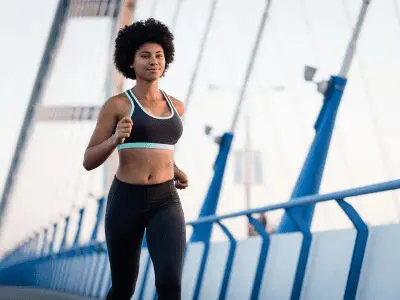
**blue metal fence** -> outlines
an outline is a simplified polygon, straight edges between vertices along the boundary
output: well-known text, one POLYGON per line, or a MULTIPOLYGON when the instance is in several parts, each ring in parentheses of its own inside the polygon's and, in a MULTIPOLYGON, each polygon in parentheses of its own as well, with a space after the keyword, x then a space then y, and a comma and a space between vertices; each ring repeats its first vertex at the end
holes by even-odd
MULTIPOLYGON (((64 245, 55 253, 51 240, 47 247, 45 242, 39 248, 38 233, 34 233, 33 237, 24 242, 1 261, 0 266, 0 285, 16 285, 35 286, 43 288, 73 293, 83 296, 102 297, 110 285, 110 275, 108 271, 107 249, 104 241, 93 240, 83 245, 76 243, 67 250, 64 245)), ((233 265, 237 242, 230 230, 221 222, 225 220, 240 217, 247 217, 262 239, 262 243, 251 294, 251 299, 258 299, 263 276, 268 276, 264 269, 268 255, 270 236, 258 220, 252 217, 253 214, 283 209, 292 217, 299 230, 303 235, 303 239, 292 288, 291 299, 300 299, 312 238, 312 234, 306 225, 290 213, 293 208, 306 205, 335 200, 353 224, 357 232, 344 295, 344 299, 354 299, 356 294, 368 238, 368 227, 356 211, 345 199, 347 198, 393 190, 400 188, 400 179, 377 184, 321 195, 315 195, 298 198, 297 200, 218 216, 216 215, 204 217, 187 223, 188 226, 194 227, 204 224, 215 224, 219 226, 227 237, 229 242, 230 248, 228 252, 222 284, 220 286, 219 299, 225 299, 233 265)), ((195 284, 194 299, 198 298, 204 276, 210 242, 205 242, 199 273, 195 284)), ((142 283, 148 280, 150 272, 145 270, 142 283)), ((138 295, 143 295, 144 284, 139 284, 138 295)), ((64 231, 70 219, 66 217, 64 231)), ((45 229, 44 240, 47 240, 47 233, 45 229)), ((95 227, 97 233, 98 226, 97 221, 95 227)), ((99 202, 100 209, 104 202, 99 202)))

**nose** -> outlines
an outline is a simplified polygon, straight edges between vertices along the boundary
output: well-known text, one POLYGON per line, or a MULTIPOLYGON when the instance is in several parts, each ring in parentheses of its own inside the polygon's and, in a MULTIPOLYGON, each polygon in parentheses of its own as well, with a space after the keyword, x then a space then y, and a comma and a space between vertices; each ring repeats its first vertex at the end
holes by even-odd
POLYGON ((149 61, 149 64, 153 66, 154 65, 158 62, 157 61, 153 56, 149 61))

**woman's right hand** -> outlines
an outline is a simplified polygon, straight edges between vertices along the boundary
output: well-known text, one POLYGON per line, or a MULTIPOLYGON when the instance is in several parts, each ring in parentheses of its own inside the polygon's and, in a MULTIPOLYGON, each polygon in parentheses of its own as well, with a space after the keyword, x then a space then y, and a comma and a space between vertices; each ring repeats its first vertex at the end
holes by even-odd
POLYGON ((124 116, 118 123, 114 134, 113 137, 115 140, 115 144, 118 145, 124 143, 125 139, 129 137, 131 133, 133 124, 131 117, 127 116, 124 116))

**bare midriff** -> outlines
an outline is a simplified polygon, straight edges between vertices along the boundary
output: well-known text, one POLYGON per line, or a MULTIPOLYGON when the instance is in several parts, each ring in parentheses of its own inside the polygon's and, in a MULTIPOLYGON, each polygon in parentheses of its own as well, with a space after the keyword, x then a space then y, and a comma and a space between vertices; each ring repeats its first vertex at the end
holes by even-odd
POLYGON ((119 151, 119 165, 115 176, 120 180, 132 184, 156 184, 165 182, 174 178, 174 151, 165 149, 139 149, 135 148, 133 149, 123 149, 119 151))

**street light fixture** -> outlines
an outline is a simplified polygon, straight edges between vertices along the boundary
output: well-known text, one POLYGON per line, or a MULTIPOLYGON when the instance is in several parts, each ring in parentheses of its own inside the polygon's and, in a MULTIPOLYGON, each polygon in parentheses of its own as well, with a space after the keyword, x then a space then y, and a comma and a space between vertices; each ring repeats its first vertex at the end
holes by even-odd
POLYGON ((314 77, 317 71, 317 68, 310 66, 306 65, 304 71, 304 79, 309 82, 314 82, 317 86, 317 91, 324 95, 325 95, 329 85, 328 81, 325 80, 318 82, 314 80, 314 77))

